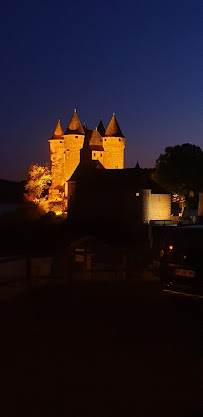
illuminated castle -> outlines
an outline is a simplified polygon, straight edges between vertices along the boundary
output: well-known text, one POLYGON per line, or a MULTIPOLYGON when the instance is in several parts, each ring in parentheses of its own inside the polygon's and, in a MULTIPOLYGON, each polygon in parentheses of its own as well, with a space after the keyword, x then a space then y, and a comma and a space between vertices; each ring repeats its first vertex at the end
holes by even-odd
POLYGON ((124 158, 125 140, 114 113, 106 131, 101 120, 96 130, 88 130, 86 126, 82 126, 75 110, 67 130, 64 131, 59 120, 53 135, 49 141, 50 150, 52 185, 49 190, 48 202, 49 210, 59 214, 64 213, 67 209, 69 218, 86 223, 102 221, 106 224, 113 222, 131 231, 141 223, 146 223, 151 220, 170 219, 171 209, 171 196, 162 189, 140 168, 138 162, 135 168, 124 169, 124 158))
POLYGON ((105 132, 105 129, 101 120, 96 130, 88 130, 86 126, 82 126, 75 110, 72 118, 66 131, 63 130, 60 120, 58 122, 52 137, 49 141, 50 149, 52 183, 49 194, 49 198, 55 200, 63 195, 67 198, 68 188, 67 182, 75 171, 81 160, 81 155, 85 158, 98 161, 105 169, 123 169, 124 165, 124 160, 125 138, 122 133, 114 114, 105 132))

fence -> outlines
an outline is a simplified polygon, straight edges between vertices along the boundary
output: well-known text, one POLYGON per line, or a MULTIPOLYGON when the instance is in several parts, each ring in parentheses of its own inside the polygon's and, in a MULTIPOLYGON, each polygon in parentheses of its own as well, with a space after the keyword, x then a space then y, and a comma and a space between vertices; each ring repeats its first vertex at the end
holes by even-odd
POLYGON ((137 279, 138 273, 138 267, 135 271, 130 261, 126 262, 126 253, 122 250, 118 255, 116 260, 110 255, 107 260, 101 256, 99 260, 95 255, 87 250, 80 248, 76 248, 70 253, 58 258, 46 257, 20 257, 0 258, 0 300, 3 293, 6 297, 12 290, 13 295, 17 295, 34 287, 47 286, 54 284, 58 285, 76 281, 113 282, 124 281, 127 279, 137 279), (127 263, 129 267, 127 269, 127 263))

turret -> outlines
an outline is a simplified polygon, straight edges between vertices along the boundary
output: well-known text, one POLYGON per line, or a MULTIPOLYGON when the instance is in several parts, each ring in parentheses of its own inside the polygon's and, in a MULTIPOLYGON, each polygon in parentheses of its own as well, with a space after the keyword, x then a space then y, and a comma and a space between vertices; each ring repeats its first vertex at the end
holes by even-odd
POLYGON ((59 120, 55 130, 50 140, 49 141, 50 152, 51 168, 52 182, 51 189, 52 194, 54 193, 58 193, 58 190, 61 190, 64 186, 64 168, 65 164, 64 151, 64 139, 63 137, 64 131, 61 124, 60 119, 59 120))
POLYGON ((94 130, 86 130, 83 149, 81 151, 81 161, 95 160, 99 160, 99 161, 103 166, 103 156, 104 152, 103 143, 103 139, 96 127, 96 129, 94 130))
POLYGON ((98 131, 101 136, 104 137, 105 135, 105 128, 101 119, 97 128, 98 131))
POLYGON ((103 164, 106 169, 123 169, 124 165, 124 156, 125 142, 125 138, 119 126, 114 113, 113 114, 112 118, 106 130, 103 140, 104 153, 103 164))
MULTIPOLYGON (((75 108, 73 116, 66 131, 64 135, 63 134, 64 139, 65 165, 65 184, 67 182, 72 175, 75 170, 80 162, 80 150, 82 149, 84 141, 85 133, 77 114, 76 110, 75 108)), ((64 193, 67 193, 67 189, 66 192, 64 193)))
POLYGON ((59 139, 63 138, 64 131, 62 127, 60 119, 59 119, 56 127, 51 139, 59 139))

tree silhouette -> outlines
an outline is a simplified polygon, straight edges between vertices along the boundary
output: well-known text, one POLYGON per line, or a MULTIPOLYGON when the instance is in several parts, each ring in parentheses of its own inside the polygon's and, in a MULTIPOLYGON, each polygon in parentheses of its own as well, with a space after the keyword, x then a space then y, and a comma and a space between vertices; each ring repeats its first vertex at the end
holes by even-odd
POLYGON ((187 198, 191 196, 191 190, 196 196, 203 187, 203 152, 200 147, 187 143, 181 145, 177 145, 173 147, 167 147, 165 150, 165 154, 161 154, 157 160, 153 176, 156 181, 168 191, 174 194, 182 195, 187 198))

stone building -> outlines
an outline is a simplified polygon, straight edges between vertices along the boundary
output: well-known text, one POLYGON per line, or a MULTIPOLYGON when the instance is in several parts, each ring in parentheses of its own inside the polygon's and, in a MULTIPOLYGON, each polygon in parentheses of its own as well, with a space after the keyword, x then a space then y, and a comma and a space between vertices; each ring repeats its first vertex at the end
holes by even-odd
POLYGON ((63 194, 67 197, 68 191, 67 186, 67 182, 75 171, 80 162, 80 152, 83 148, 84 154, 89 152, 88 156, 93 160, 97 160, 107 169, 123 169, 124 165, 124 159, 125 139, 118 124, 114 113, 106 131, 101 120, 96 130, 88 130, 85 125, 83 128, 75 110, 72 118, 66 131, 63 130, 60 120, 58 122, 52 137, 49 141, 51 165, 52 185, 50 191, 50 198, 56 198, 63 194))
POLYGON ((200 192, 199 195, 198 211, 198 216, 203 218, 203 192, 200 192))
POLYGON ((171 220, 171 195, 150 178, 137 164, 135 168, 119 169, 115 170, 105 169, 99 161, 89 160, 89 162, 81 157, 80 163, 68 182, 68 199, 69 215, 77 221, 98 224, 98 227, 102 227, 102 224, 109 223, 120 226, 126 230, 135 230, 140 224, 149 223, 150 220, 171 220))
POLYGON ((87 220, 99 218, 121 222, 128 227, 135 226, 139 223, 147 223, 151 220, 169 220, 171 215, 171 197, 145 174, 137 164, 136 168, 124 169, 124 160, 125 138, 119 126, 114 113, 106 131, 101 120, 96 130, 89 130, 86 126, 82 126, 75 110, 72 118, 66 131, 64 131, 59 120, 53 135, 49 141, 50 149, 52 183, 49 194, 50 208, 53 201, 55 205, 62 200, 67 202, 68 215, 75 218, 87 220))

